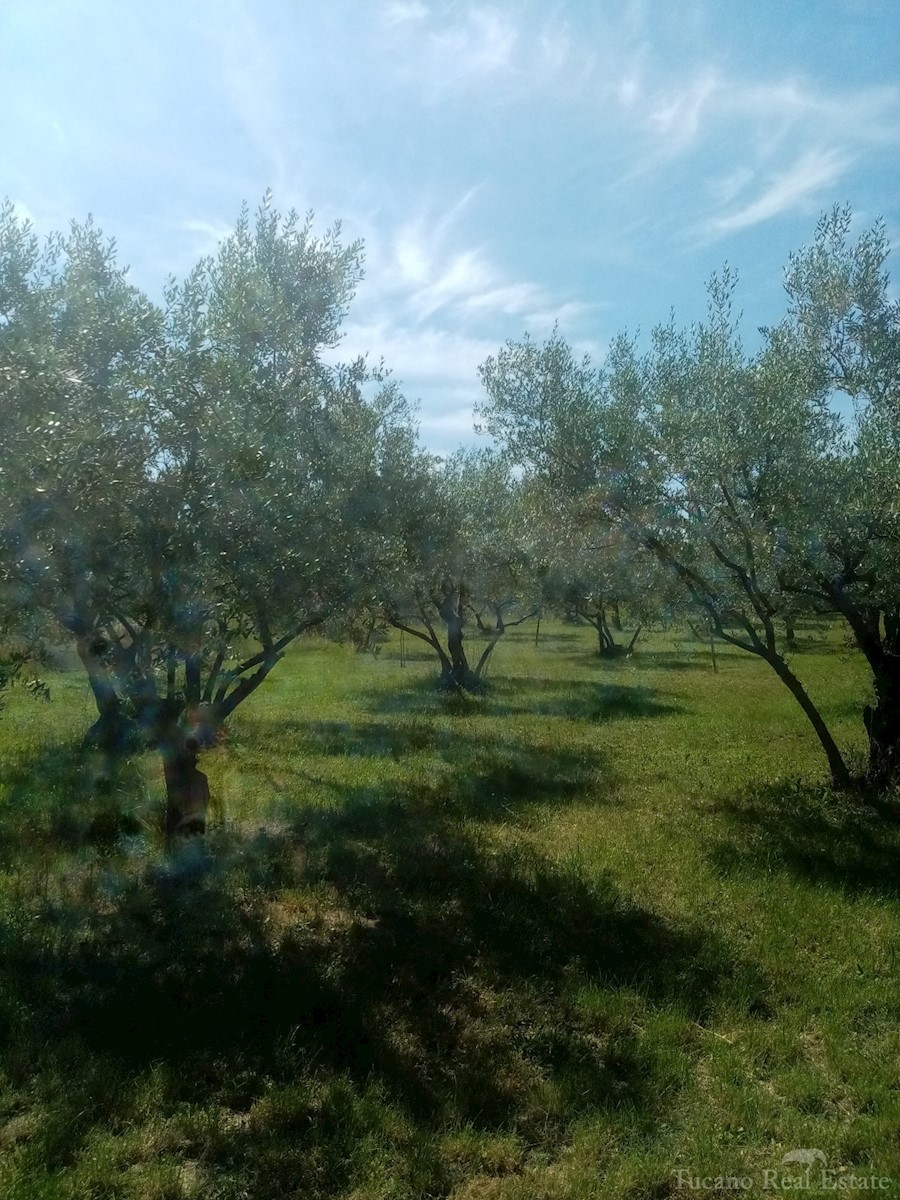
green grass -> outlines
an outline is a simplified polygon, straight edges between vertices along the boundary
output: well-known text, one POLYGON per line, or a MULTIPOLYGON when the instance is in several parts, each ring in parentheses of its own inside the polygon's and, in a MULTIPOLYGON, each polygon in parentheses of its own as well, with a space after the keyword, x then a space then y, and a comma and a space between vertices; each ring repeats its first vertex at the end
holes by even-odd
MULTIPOLYGON (((81 678, 56 676, 49 706, 12 694, 0 721, 0 1197, 269 1198, 647 1198, 679 1195, 673 1174, 761 1176, 794 1147, 821 1147, 833 1168, 892 1177, 900 1196, 900 1036, 898 862, 900 827, 892 816, 836 798, 825 785, 825 762, 802 713, 764 664, 723 649, 714 675, 706 647, 655 634, 629 662, 602 663, 593 652, 592 631, 561 625, 509 633, 492 660, 489 696, 468 700, 435 693, 433 664, 417 654, 401 670, 396 642, 373 658, 314 641, 299 648, 235 717, 225 745, 204 759, 219 814, 206 843, 167 863, 156 833, 162 797, 159 763, 147 755, 98 796, 93 765, 76 747, 91 710, 81 678)), ((794 662, 843 746, 860 756, 865 667, 838 638, 806 633, 794 662)))

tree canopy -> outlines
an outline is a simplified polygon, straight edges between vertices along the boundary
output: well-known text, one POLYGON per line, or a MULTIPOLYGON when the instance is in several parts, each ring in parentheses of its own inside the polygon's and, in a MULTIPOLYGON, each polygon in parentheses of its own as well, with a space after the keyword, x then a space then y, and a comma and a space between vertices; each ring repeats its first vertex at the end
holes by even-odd
POLYGON ((514 461, 551 491, 577 499, 581 524, 621 535, 670 570, 718 637, 764 659, 789 688, 816 729, 836 783, 848 783, 849 769, 814 703, 782 651, 777 623, 807 608, 844 617, 872 668, 875 702, 864 713, 870 741, 868 780, 881 786, 898 777, 900 730, 898 459, 898 303, 890 299, 884 266, 888 247, 881 225, 850 242, 850 212, 838 209, 821 219, 812 245, 792 258, 787 271, 788 311, 752 354, 744 349, 732 302, 737 278, 727 269, 710 282, 708 319, 684 330, 671 321, 654 329, 648 350, 626 336, 616 338, 602 367, 577 362, 556 332, 544 346, 510 343, 481 369, 488 396, 481 417, 514 461), (851 398, 855 411, 845 419, 835 402, 838 391, 851 398))
POLYGON ((509 342, 482 365, 481 427, 496 445, 439 460, 420 446, 410 408, 387 373, 360 360, 336 362, 341 324, 362 273, 362 246, 342 243, 339 226, 316 236, 311 219, 277 212, 268 195, 254 215, 245 206, 232 233, 155 303, 131 283, 115 247, 89 219, 41 242, 7 203, 0 211, 0 625, 33 647, 51 625, 73 642, 99 711, 91 736, 111 756, 143 741, 177 760, 187 745, 213 741, 222 723, 267 677, 295 638, 309 628, 345 626, 352 612, 406 631, 433 649, 444 685, 479 690, 490 655, 507 628, 553 604, 596 625, 602 653, 622 652, 613 630, 625 610, 633 628, 687 606, 715 636, 764 660, 788 687, 816 730, 836 784, 850 782, 848 765, 791 661, 789 633, 803 612, 843 619, 872 670, 873 700, 863 714, 869 739, 868 781, 881 788, 897 780, 900 767, 900 308, 884 271, 889 247, 881 224, 853 239, 851 212, 839 208, 821 218, 811 245, 792 256, 786 272, 787 311, 748 351, 734 309, 736 278, 728 268, 710 281, 707 319, 683 329, 672 319, 654 329, 647 344, 623 334, 614 339, 602 364, 577 358, 557 329, 545 342, 509 342), (471 663, 464 638, 475 629, 483 640, 471 663))
POLYGON ((334 366, 322 354, 337 343, 341 319, 361 273, 360 245, 342 246, 337 228, 318 238, 293 212, 282 218, 267 199, 253 218, 245 208, 232 235, 182 281, 169 280, 159 307, 129 283, 114 248, 89 221, 41 246, 7 205, 0 217, 0 365, 4 475, 0 493, 7 593, 13 604, 47 611, 74 641, 98 705, 94 737, 111 753, 142 737, 176 759, 186 737, 209 741, 229 714, 263 682, 292 640, 347 600, 378 548, 379 495, 397 476, 385 465, 415 437, 403 398, 360 361, 334 366))

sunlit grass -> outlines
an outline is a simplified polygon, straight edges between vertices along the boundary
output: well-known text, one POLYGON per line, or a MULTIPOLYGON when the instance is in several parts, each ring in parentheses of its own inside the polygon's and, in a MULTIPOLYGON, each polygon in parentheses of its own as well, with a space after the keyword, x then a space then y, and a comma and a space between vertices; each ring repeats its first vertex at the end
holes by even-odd
MULTIPOLYGON (((433 691, 434 664, 415 653, 402 669, 396 642, 372 656, 315 641, 299 647, 236 716, 224 745, 203 759, 217 807, 208 845, 167 864, 156 832, 162 796, 159 764, 148 754, 99 799, 76 745, 91 710, 79 676, 54 677, 49 706, 13 694, 1 720, 0 1012, 0 1196, 6 1197, 663 1197, 675 1193, 672 1171, 760 1176, 793 1147, 821 1147, 832 1166, 900 1177, 897 825, 888 817, 831 795, 819 746, 799 709, 764 664, 720 647, 714 673, 708 648, 668 633, 649 636, 631 661, 601 663, 589 631, 559 624, 511 632, 495 653, 486 698, 451 698, 433 691)), ((838 636, 805 631, 794 663, 845 749, 859 756, 866 670, 838 636)))

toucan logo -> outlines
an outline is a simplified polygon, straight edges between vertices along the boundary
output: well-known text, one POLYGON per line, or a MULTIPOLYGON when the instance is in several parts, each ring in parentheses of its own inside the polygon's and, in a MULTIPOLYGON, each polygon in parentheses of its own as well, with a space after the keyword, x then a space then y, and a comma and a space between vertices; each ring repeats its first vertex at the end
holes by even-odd
POLYGON ((819 1149, 804 1149, 800 1148, 786 1153, 781 1160, 782 1165, 798 1164, 809 1167, 813 1165, 817 1162, 823 1166, 827 1166, 827 1160, 825 1154, 819 1149))

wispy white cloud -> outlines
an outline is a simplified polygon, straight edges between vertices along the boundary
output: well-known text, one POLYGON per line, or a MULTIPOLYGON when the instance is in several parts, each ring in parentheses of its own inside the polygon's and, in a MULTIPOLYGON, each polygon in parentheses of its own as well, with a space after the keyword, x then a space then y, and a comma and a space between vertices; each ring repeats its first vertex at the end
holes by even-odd
POLYGON ((284 187, 290 128, 282 92, 282 72, 285 61, 267 27, 248 0, 205 0, 207 34, 218 61, 220 82, 233 114, 240 123, 270 173, 266 182, 280 190, 284 187))
POLYGON ((181 228, 191 236, 191 245, 190 249, 192 257, 199 257, 213 253, 220 243, 225 239, 230 236, 234 228, 233 223, 229 224, 224 222, 193 218, 184 220, 181 224, 181 228))
POLYGON ((525 282, 496 287, 470 296, 462 306, 466 315, 478 316, 484 313, 501 313, 508 316, 520 317, 524 326, 532 332, 540 334, 546 332, 556 323, 563 325, 573 324, 581 319, 592 306, 580 301, 574 300, 555 302, 546 289, 534 283, 525 282))
POLYGON ((730 169, 723 175, 711 179, 708 185, 708 191, 715 204, 722 206, 729 204, 754 180, 756 172, 747 163, 742 163, 730 169))
POLYGON ((346 322, 339 357, 362 355, 383 358, 386 364, 399 379, 413 385, 425 381, 432 385, 438 381, 459 388, 477 387, 477 368, 496 348, 496 340, 436 325, 424 329, 382 316, 360 321, 351 319, 346 322))
POLYGON ((850 165, 852 159, 838 150, 808 150, 791 167, 770 179, 764 190, 749 202, 728 213, 711 218, 707 224, 707 232, 719 236, 745 229, 819 200, 823 191, 842 177, 850 165))
POLYGON ((810 83, 796 77, 786 77, 778 80, 765 82, 743 81, 730 88, 724 102, 737 114, 761 120, 770 120, 781 126, 807 121, 827 123, 833 133, 851 134, 863 140, 900 137, 900 88, 889 86, 820 90, 810 83))
POLYGON ((514 79, 520 60, 523 41, 519 23, 509 10, 491 4, 473 3, 463 8, 452 5, 439 11, 415 0, 397 0, 382 9, 382 25, 385 31, 388 52, 394 55, 392 65, 393 82, 411 86, 422 97, 430 101, 444 100, 450 93, 458 100, 470 89, 490 85, 494 100, 499 80, 514 79))
POLYGON ((492 6, 472 6, 467 11, 463 20, 434 31, 431 36, 434 45, 438 51, 454 61, 458 74, 492 73, 509 65, 519 37, 517 25, 510 14, 492 6))
POLYGON ((32 210, 23 202, 16 199, 12 199, 12 206, 14 214, 18 221, 29 224, 34 228, 37 224, 37 220, 32 210))
POLYGON ((406 227, 399 232, 394 241, 393 260, 396 267, 396 274, 399 281, 404 281, 416 287, 425 286, 428 282, 432 266, 431 257, 422 239, 415 228, 406 227))
MULTIPOLYGON (((661 70, 658 51, 652 56, 646 43, 637 46, 607 88, 616 101, 624 128, 632 128, 635 139, 607 190, 615 194, 636 191, 642 179, 673 174, 683 160, 695 174, 694 213, 682 226, 684 244, 693 245, 732 234, 794 211, 808 211, 832 198, 827 192, 865 158, 882 148, 900 144, 900 88, 889 86, 832 88, 827 91, 798 76, 786 76, 765 82, 726 71, 721 64, 661 70)), ((676 187, 684 188, 684 177, 675 175, 676 187)))
POLYGON ((551 72, 559 72, 566 68, 573 58, 574 48, 572 36, 567 26, 558 24, 547 26, 539 36, 538 42, 542 63, 551 72))
POLYGON ((373 360, 382 358, 411 398, 422 400, 421 429, 428 445, 447 448, 455 437, 473 436, 472 410, 481 394, 477 368, 507 336, 520 336, 524 328, 542 336, 557 322, 577 331, 587 306, 574 297, 555 295, 552 290, 532 280, 518 278, 500 265, 487 245, 470 245, 466 227, 470 208, 479 190, 475 187, 441 212, 424 210, 392 232, 371 223, 366 232, 368 272, 335 355, 341 358, 363 354, 373 360))
MULTIPOLYGON (((512 279, 496 265, 482 248, 468 248, 452 254, 446 260, 433 263, 435 273, 426 283, 409 294, 408 305, 419 325, 442 313, 457 321, 478 320, 501 316, 521 317, 528 326, 544 328, 556 321, 574 320, 586 311, 587 306, 577 301, 559 299, 547 288, 533 281, 512 279)), ((421 259, 416 259, 416 267, 421 266, 421 259)))
POLYGON ((544 289, 533 283, 503 284, 489 287, 485 290, 476 290, 463 300, 463 308, 466 313, 475 315, 487 311, 495 311, 515 315, 527 313, 545 303, 547 298, 544 289))
POLYGON ((613 93, 621 106, 626 110, 635 109, 644 97, 644 81, 640 63, 636 60, 627 65, 612 87, 613 93))
POLYGON ((466 390, 464 395, 444 397, 449 406, 439 411, 435 410, 436 397, 431 397, 420 413, 419 426, 424 443, 435 453, 442 456, 454 453, 461 444, 474 443, 477 437, 475 430, 475 406, 481 398, 476 388, 466 390))
POLYGON ((600 302, 570 301, 548 304, 545 297, 544 306, 523 313, 525 327, 531 332, 539 334, 547 333, 556 323, 571 333, 571 327, 580 325, 588 314, 597 309, 612 307, 608 301, 600 302))
POLYGON ((381 18, 384 24, 390 27, 410 23, 420 22, 428 18, 429 10, 421 0, 395 0, 384 5, 381 12, 381 18))
POLYGON ((561 297, 534 281, 511 277, 483 245, 465 245, 464 218, 480 187, 474 187, 443 212, 436 214, 424 211, 386 236, 384 230, 370 226, 366 232, 367 274, 359 299, 364 307, 388 304, 408 326, 426 329, 437 320, 461 327, 516 316, 531 328, 545 328, 555 321, 576 321, 586 310, 586 305, 569 297, 561 297))
POLYGON ((653 97, 645 119, 647 124, 667 152, 678 153, 692 144, 700 133, 703 121, 713 99, 721 89, 720 80, 711 71, 705 71, 683 85, 653 97))
POLYGON ((450 307, 467 307, 475 297, 483 296, 494 288, 496 276, 482 251, 475 248, 464 250, 453 255, 445 264, 441 264, 438 275, 413 294, 410 301, 417 313, 417 320, 422 321, 433 316, 440 310, 450 307))
POLYGON ((462 439, 469 440, 474 437, 473 409, 482 396, 477 367, 497 348, 498 340, 450 329, 444 326, 410 327, 383 316, 368 322, 347 322, 340 348, 332 352, 335 359, 365 354, 372 361, 382 358, 411 400, 419 403, 419 425, 426 445, 437 451, 449 450, 462 439))

